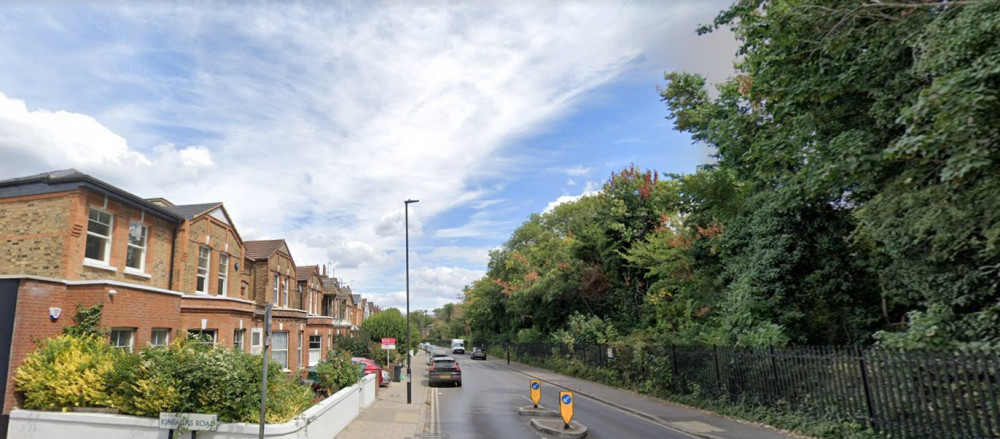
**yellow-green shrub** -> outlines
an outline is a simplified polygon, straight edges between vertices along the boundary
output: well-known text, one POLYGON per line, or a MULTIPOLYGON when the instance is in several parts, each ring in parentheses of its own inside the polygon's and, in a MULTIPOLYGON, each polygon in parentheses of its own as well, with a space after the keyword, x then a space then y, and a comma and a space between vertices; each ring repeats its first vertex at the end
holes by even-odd
MULTIPOLYGON (((134 354, 112 348, 105 337, 82 334, 60 336, 42 341, 15 372, 15 384, 24 397, 24 408, 42 410, 64 410, 71 407, 115 407, 125 414, 156 417, 161 411, 215 413, 221 422, 258 422, 262 357, 183 339, 177 340, 167 348, 151 347, 134 354)), ((302 384, 295 377, 282 373, 280 365, 271 363, 268 372, 267 422, 285 422, 300 414, 312 404, 313 396, 311 388, 302 384)))
MULTIPOLYGON (((266 423, 276 423, 287 422, 304 411, 312 405, 313 393, 310 387, 299 384, 298 379, 293 376, 285 374, 268 375, 268 390, 266 423)), ((253 418, 259 420, 259 416, 253 418)))
POLYGON ((24 408, 46 410, 65 410, 71 407, 112 407, 113 403, 105 384, 105 375, 114 368, 115 359, 121 355, 102 338, 90 336, 79 336, 62 335, 42 341, 36 350, 27 356, 15 372, 14 379, 17 391, 24 392, 24 408))

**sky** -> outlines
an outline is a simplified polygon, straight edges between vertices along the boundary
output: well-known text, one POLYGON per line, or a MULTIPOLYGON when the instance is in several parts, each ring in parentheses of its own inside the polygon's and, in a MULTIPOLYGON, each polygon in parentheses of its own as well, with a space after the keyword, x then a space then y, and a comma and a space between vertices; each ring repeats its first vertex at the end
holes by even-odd
POLYGON ((485 276, 490 250, 499 248, 530 215, 598 191, 613 173, 631 165, 664 173, 691 173, 712 160, 710 150, 673 129, 657 91, 667 70, 699 73, 715 84, 732 77, 736 43, 727 29, 697 37, 695 27, 709 22, 730 2, 713 0, 447 1, 322 1, 300 2, 35 1, 13 0, 0 5, 0 180, 72 168, 144 198, 163 197, 178 205, 223 202, 243 240, 285 239, 297 265, 320 265, 380 307, 406 309, 406 245, 409 241, 409 309, 430 311, 461 300, 462 288, 485 276))

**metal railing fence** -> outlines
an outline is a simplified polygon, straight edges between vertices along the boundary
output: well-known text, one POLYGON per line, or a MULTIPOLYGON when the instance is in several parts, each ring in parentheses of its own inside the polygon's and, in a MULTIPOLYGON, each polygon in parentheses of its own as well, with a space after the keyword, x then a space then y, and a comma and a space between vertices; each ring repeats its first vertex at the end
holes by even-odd
MULTIPOLYGON (((540 366, 568 370, 582 376, 660 396, 679 395, 698 395, 732 402, 772 406, 823 419, 832 419, 866 424, 884 436, 910 438, 1000 438, 1000 354, 996 351, 901 350, 844 346, 781 347, 746 348, 701 346, 678 346, 568 345, 544 343, 510 344, 512 357, 540 366)), ((474 345, 487 348, 504 344, 475 341, 474 345)))

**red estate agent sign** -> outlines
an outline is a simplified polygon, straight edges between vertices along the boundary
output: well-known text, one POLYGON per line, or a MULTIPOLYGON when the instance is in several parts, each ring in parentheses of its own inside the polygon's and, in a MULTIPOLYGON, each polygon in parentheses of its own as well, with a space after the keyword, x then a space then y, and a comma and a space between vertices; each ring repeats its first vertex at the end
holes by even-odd
POLYGON ((381 339, 382 349, 393 350, 395 349, 396 339, 394 338, 383 338, 381 339))

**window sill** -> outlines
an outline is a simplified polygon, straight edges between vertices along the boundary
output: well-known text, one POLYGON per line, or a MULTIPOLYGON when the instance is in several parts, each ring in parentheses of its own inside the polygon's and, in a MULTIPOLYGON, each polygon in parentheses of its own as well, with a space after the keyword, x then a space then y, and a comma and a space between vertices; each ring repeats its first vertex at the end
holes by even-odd
POLYGON ((151 279, 151 275, 142 271, 127 267, 124 270, 124 274, 149 279, 151 279))
POLYGON ((83 264, 84 266, 99 269, 108 271, 117 272, 117 267, 111 266, 104 263, 103 261, 99 261, 90 259, 84 259, 83 264))

